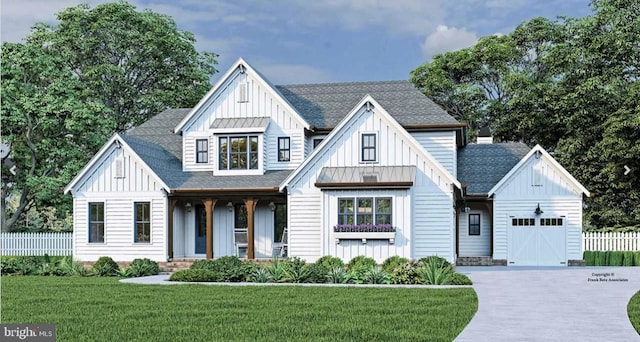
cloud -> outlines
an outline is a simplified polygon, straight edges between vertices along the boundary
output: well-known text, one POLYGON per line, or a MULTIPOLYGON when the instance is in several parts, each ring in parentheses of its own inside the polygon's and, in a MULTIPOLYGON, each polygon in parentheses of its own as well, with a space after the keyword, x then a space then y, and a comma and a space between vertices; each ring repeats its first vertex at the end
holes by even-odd
POLYGON ((457 50, 474 45, 478 41, 478 37, 475 32, 468 31, 464 28, 449 27, 444 25, 439 25, 434 32, 427 36, 421 46, 423 54, 429 60, 433 55, 449 51, 457 50))

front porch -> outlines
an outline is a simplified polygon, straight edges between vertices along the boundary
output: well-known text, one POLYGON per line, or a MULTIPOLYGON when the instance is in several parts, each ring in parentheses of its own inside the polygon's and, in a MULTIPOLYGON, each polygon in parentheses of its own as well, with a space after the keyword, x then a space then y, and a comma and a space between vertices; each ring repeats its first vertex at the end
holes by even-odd
POLYGON ((270 259, 276 253, 281 254, 286 243, 282 241, 287 219, 286 200, 283 194, 275 193, 260 194, 248 193, 244 196, 212 193, 204 194, 183 193, 169 198, 167 240, 167 260, 184 259, 209 259, 232 255, 248 259, 270 259))

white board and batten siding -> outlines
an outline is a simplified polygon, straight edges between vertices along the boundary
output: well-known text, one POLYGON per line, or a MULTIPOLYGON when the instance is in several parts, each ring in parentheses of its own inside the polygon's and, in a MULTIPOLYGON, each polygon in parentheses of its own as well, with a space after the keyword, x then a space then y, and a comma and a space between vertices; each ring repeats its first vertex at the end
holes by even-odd
POLYGON ((455 177, 457 176, 457 155, 456 134, 453 130, 451 131, 419 132, 412 132, 411 134, 441 165, 455 177))
POLYGON ((118 261, 130 261, 136 258, 147 258, 157 261, 166 261, 166 216, 167 200, 154 176, 145 169, 138 159, 123 148, 110 147, 94 165, 91 171, 78 181, 72 190, 74 197, 74 257, 83 261, 95 261, 101 256, 109 256, 118 261), (136 202, 150 202, 151 235, 149 243, 134 243, 134 206, 136 202), (104 243, 90 243, 88 239, 89 221, 89 204, 95 202, 104 203, 104 243), (117 171, 121 164, 125 172, 117 171), (123 197, 123 192, 128 195, 123 197))
MULTIPOLYGON (((419 256, 438 254, 449 259, 453 258, 453 236, 455 224, 452 209, 452 186, 445 174, 438 170, 423 154, 424 148, 405 137, 385 115, 376 114, 377 108, 369 112, 362 108, 351 117, 349 122, 326 143, 323 148, 288 185, 289 220, 290 236, 290 256, 298 256, 310 260, 325 255, 332 255, 340 257, 344 260, 359 255, 366 255, 381 261, 393 255, 399 255, 415 258, 419 256), (378 150, 376 166, 387 166, 412 165, 416 166, 414 186, 408 191, 389 190, 379 189, 376 193, 402 199, 394 203, 394 224, 399 231, 395 246, 384 240, 367 242, 367 246, 362 246, 362 241, 349 241, 338 247, 332 237, 333 227, 337 222, 337 202, 332 194, 333 190, 325 190, 325 194, 313 185, 323 167, 362 167, 360 160, 360 133, 377 133, 377 146, 383 147, 378 150)), ((348 189, 352 193, 364 190, 348 189)))
POLYGON ((566 221, 566 252, 567 260, 582 260, 582 193, 553 165, 543 158, 539 159, 531 157, 502 186, 495 191, 494 198, 494 259, 507 259, 508 253, 508 229, 512 218, 558 218, 563 217, 566 221), (538 205, 544 214, 535 216, 534 212, 538 205))
POLYGON ((458 256, 463 257, 490 256, 490 236, 491 232, 490 219, 490 213, 486 210, 471 210, 468 212, 461 212, 458 217, 458 225, 459 229, 458 233, 459 239, 459 247, 458 256), (480 235, 469 235, 469 215, 480 215, 480 235))
POLYGON ((236 70, 198 110, 198 111, 183 128, 183 171, 193 171, 214 170, 214 154, 217 150, 217 144, 210 128, 214 120, 218 118, 235 118, 270 117, 271 120, 262 140, 263 144, 265 170, 272 169, 290 169, 298 165, 304 157, 304 126, 288 108, 285 102, 270 87, 248 72, 243 74, 236 70), (209 136, 210 142, 209 156, 210 164, 195 164, 195 140, 209 136), (292 159, 290 163, 277 162, 277 136, 289 136, 291 140, 291 155, 292 159), (246 87, 246 98, 241 97, 240 87, 246 87))

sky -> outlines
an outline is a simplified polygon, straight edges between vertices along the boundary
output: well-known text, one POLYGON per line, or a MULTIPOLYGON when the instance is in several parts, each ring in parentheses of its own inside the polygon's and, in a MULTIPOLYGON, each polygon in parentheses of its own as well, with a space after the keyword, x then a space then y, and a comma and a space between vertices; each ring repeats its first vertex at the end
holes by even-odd
MULTIPOLYGON (((129 0, 138 10, 147 9, 169 15, 176 21, 178 28, 195 34, 197 50, 219 53, 217 69, 221 72, 212 78, 213 83, 240 56, 275 84, 288 84, 409 79, 410 71, 431 59, 434 54, 456 50, 473 45, 480 37, 495 34, 508 34, 521 22, 540 16, 553 19, 560 15, 579 17, 591 14, 588 0, 309 0, 234 0, 129 0)), ((87 2, 92 6, 110 1, 88 0, 0 0, 0 37, 2 41, 21 42, 35 22, 55 23, 55 14, 65 8, 87 2)))

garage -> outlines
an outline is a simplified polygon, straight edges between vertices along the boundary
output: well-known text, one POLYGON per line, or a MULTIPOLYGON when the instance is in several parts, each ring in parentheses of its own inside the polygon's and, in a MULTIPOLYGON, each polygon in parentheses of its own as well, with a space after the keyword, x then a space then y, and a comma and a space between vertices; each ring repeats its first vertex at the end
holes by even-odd
POLYGON ((567 266, 567 221, 565 216, 549 217, 525 217, 521 216, 511 216, 509 221, 508 232, 508 253, 507 260, 509 266, 567 266))

